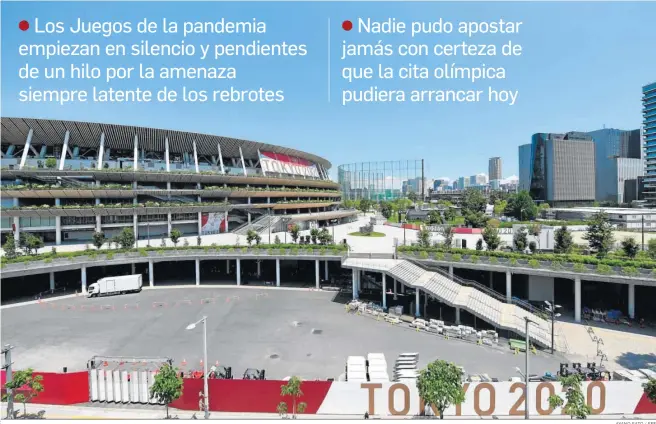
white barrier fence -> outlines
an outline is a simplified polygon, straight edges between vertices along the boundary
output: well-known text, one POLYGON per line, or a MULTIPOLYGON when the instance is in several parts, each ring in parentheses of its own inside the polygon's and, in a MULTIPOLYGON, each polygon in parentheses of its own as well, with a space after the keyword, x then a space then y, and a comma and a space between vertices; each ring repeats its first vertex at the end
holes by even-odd
POLYGON ((150 389, 154 383, 156 372, 154 371, 95 369, 91 369, 89 372, 90 401, 95 402, 122 403, 155 404, 159 403, 155 399, 150 397, 150 389))

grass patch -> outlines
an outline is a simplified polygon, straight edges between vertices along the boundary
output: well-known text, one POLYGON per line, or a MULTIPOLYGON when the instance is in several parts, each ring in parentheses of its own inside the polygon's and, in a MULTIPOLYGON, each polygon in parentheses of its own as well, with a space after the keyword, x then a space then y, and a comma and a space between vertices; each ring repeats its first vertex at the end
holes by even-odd
POLYGON ((385 237, 385 234, 380 232, 363 233, 357 232, 353 232, 348 234, 351 236, 368 237, 385 237))

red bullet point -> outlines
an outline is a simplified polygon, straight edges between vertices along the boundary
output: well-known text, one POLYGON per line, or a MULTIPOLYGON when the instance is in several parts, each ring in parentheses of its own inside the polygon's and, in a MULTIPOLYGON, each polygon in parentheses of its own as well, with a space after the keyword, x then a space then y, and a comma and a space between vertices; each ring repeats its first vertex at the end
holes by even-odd
POLYGON ((19 29, 23 31, 27 31, 29 29, 29 25, 28 21, 24 20, 19 23, 19 29))
POLYGON ((344 22, 343 20, 342 26, 343 30, 348 31, 350 31, 353 27, 353 25, 351 21, 349 20, 345 20, 344 22))

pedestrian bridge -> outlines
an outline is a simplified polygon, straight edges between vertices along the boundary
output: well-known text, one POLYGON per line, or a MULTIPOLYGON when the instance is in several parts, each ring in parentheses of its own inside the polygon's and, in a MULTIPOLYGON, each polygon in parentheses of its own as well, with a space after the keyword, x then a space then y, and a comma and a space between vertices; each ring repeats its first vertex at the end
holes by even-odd
MULTIPOLYGON (((529 333, 532 342, 543 347, 550 348, 552 342, 551 323, 528 310, 531 306, 504 302, 502 296, 494 296, 474 287, 462 285, 456 282, 457 278, 450 278, 437 272, 429 271, 408 260, 401 259, 361 258, 349 256, 342 263, 342 267, 361 271, 380 272, 400 282, 406 286, 416 289, 418 294, 421 290, 427 295, 455 308, 465 310, 497 328, 506 330, 525 336, 526 323, 525 317, 534 322, 530 326, 529 333)), ((566 341, 557 334, 554 338, 554 349, 561 351, 566 351, 566 341)))

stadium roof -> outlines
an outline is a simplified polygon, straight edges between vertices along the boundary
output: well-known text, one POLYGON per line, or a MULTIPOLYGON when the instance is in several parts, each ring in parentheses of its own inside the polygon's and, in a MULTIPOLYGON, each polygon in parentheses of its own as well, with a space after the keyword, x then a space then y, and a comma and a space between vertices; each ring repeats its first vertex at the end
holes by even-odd
POLYGON ((189 132, 132 126, 71 121, 42 119, 1 117, 2 143, 24 145, 30 129, 33 130, 32 145, 62 146, 65 135, 69 130, 69 141, 71 145, 87 148, 99 148, 101 134, 105 133, 105 147, 112 149, 130 150, 134 148, 134 138, 137 134, 139 147, 147 151, 160 152, 165 151, 165 138, 169 139, 169 149, 171 153, 193 152, 192 141, 196 141, 198 155, 214 155, 218 153, 217 142, 221 145, 222 155, 226 157, 239 157, 240 146, 246 159, 258 159, 258 150, 290 155, 321 164, 326 170, 332 166, 330 162, 316 155, 285 147, 234 138, 189 132))

